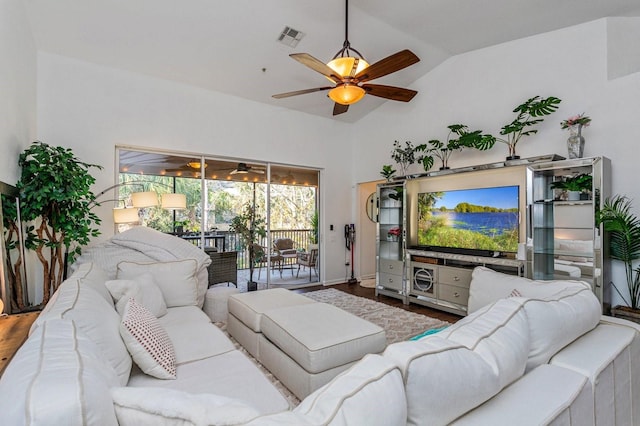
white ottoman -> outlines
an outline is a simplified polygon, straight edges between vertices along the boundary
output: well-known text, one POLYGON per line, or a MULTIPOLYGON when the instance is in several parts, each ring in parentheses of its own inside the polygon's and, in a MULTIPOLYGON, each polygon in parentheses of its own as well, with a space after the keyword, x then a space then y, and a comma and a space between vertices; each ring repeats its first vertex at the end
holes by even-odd
POLYGON ((212 287, 207 290, 203 307, 203 311, 208 315, 212 322, 221 322, 226 323, 228 318, 228 298, 233 294, 239 293, 239 290, 235 287, 212 287))
POLYGON ((263 314, 260 322, 262 334, 259 341, 260 362, 268 369, 290 390, 299 398, 303 399, 308 395, 325 384, 367 354, 382 352, 386 345, 385 331, 381 327, 329 304, 321 303, 284 307, 268 311, 263 314))
POLYGON ((301 295, 285 289, 270 289, 233 295, 229 299, 228 303, 229 315, 227 323, 227 330, 231 336, 239 342, 250 354, 259 359, 258 348, 258 340, 261 333, 260 323, 263 314, 268 311, 282 307, 313 304, 318 303, 313 300, 301 295))

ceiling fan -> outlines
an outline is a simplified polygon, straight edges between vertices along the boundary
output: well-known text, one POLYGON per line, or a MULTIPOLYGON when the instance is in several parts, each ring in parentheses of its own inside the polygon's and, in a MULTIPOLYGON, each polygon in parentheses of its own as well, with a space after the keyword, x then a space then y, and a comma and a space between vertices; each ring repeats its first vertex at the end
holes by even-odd
POLYGON ((391 86, 375 84, 361 84, 366 82, 398 71, 418 62, 419 58, 409 50, 403 50, 385 58, 371 65, 367 63, 363 57, 356 49, 352 48, 348 39, 348 0, 345 0, 345 40, 342 47, 328 64, 324 63, 307 53, 296 53, 289 56, 306 66, 328 78, 336 85, 301 90, 273 95, 277 99, 321 91, 329 90, 328 95, 334 102, 333 116, 347 112, 350 105, 359 101, 367 94, 397 101, 409 102, 418 92, 413 90, 391 86))
POLYGON ((249 173, 264 174, 265 170, 263 169, 250 166, 245 163, 238 163, 237 167, 228 174, 234 175, 232 174, 244 174, 249 173))
MULTIPOLYGON (((190 161, 176 168, 171 168, 165 169, 165 171, 170 172, 175 172, 188 171, 199 172, 201 167, 201 162, 198 160, 190 160, 190 161)), ((204 163, 205 170, 208 166, 208 163, 204 163)))

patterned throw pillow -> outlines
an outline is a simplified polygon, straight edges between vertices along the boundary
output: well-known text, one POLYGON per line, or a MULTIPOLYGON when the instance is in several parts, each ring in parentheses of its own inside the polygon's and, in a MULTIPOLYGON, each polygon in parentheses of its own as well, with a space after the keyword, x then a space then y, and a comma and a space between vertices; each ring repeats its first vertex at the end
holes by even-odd
POLYGON ((174 347, 166 331, 152 314, 142 305, 136 302, 135 298, 130 298, 125 308, 120 326, 120 333, 130 354, 135 362, 143 372, 160 379, 176 379, 176 360, 174 347))

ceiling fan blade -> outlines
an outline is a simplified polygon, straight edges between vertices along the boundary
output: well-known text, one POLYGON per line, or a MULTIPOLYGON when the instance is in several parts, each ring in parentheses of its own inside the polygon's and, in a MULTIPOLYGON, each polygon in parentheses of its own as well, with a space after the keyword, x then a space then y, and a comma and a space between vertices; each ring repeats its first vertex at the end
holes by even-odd
POLYGON ((418 92, 414 90, 402 88, 392 86, 373 84, 365 84, 361 86, 367 93, 367 94, 392 100, 398 101, 409 102, 418 92))
POLYGON ((355 76, 356 81, 363 82, 382 77, 412 65, 420 61, 420 59, 413 53, 409 50, 405 49, 381 60, 364 69, 355 76))
POLYGON ((337 115, 345 113, 349 109, 349 105, 345 105, 337 103, 334 104, 333 114, 334 116, 337 115))
POLYGON ((306 66, 323 75, 333 80, 337 83, 342 82, 341 78, 334 70, 324 63, 312 56, 306 53, 297 53, 293 54, 288 55, 294 59, 306 66))
POLYGON ((323 87, 308 89, 301 90, 283 93, 272 95, 272 97, 278 99, 290 97, 305 94, 332 89, 335 87, 323 87))

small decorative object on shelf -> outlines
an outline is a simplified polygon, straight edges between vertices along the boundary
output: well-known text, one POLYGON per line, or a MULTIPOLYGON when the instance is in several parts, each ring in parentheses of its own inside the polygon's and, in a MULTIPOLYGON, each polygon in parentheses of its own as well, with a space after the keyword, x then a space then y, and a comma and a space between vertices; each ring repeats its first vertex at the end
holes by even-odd
POLYGON ((590 125, 591 119, 583 114, 573 116, 565 120, 560 123, 562 129, 569 129, 570 135, 567 141, 568 157, 569 159, 582 158, 584 153, 585 138, 582 135, 582 127, 586 127, 590 125))
POLYGON ((388 231, 387 238, 388 241, 399 241, 399 238, 401 233, 401 229, 399 227, 396 227, 392 228, 388 231))
POLYGON ((568 192, 568 201, 574 201, 584 199, 589 200, 591 191, 592 191, 593 179, 591 175, 583 173, 575 176, 565 177, 564 179, 551 183, 551 188, 564 190, 568 192))

